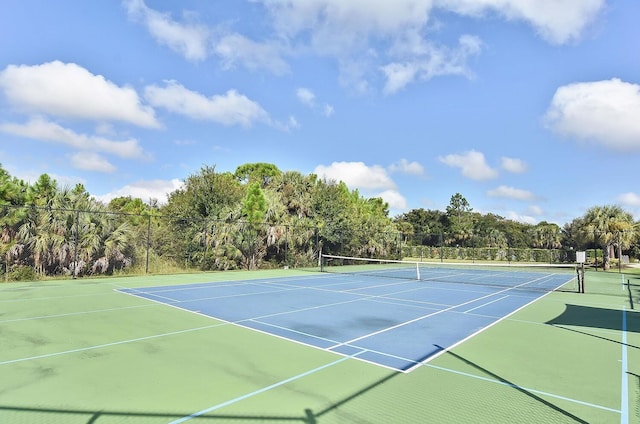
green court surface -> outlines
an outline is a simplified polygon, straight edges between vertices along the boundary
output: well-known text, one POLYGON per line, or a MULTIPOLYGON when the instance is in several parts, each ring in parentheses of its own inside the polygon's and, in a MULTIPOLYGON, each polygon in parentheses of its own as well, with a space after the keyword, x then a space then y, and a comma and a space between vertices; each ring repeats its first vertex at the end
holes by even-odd
POLYGON ((586 293, 552 292, 407 374, 122 293, 116 289, 288 276, 310 274, 302 271, 280 270, 275 271, 210 273, 180 275, 110 278, 0 284, 0 423, 85 424, 133 423, 310 423, 640 423, 640 277, 615 273, 587 272, 586 293))

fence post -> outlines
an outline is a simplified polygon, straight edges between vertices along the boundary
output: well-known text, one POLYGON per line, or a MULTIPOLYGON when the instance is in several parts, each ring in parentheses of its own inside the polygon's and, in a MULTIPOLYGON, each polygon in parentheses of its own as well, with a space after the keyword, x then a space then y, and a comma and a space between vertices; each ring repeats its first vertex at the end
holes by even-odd
POLYGON ((80 211, 76 209, 75 220, 75 224, 74 257, 74 267, 72 276, 74 280, 75 279, 77 278, 78 268, 78 256, 79 252, 78 252, 79 230, 79 217, 80 211))
POLYGON ((472 263, 475 263, 476 255, 476 236, 473 232, 472 234, 472 263))
POLYGON ((289 233, 289 226, 285 224, 285 269, 288 269, 289 266, 288 255, 289 233))
POLYGON ((147 228, 147 233, 146 254, 145 274, 148 274, 149 270, 149 255, 151 240, 150 241, 151 221, 151 216, 149 213, 148 217, 147 228))
POLYGON ((318 254, 318 261, 319 263, 321 259, 321 255, 319 241, 319 231, 318 227, 314 227, 315 246, 315 250, 318 254))
POLYGON ((619 231, 617 232, 618 238, 618 270, 620 274, 622 271, 622 253, 621 236, 621 232, 619 231))
POLYGON ((207 233, 207 220, 205 217, 203 227, 203 236, 204 250, 201 262, 201 270, 205 270, 206 266, 206 262, 208 250, 207 233))
MULTIPOLYGON (((596 272, 598 270, 598 266, 597 259, 598 261, 597 251, 597 247, 598 247, 596 239, 596 231, 594 230, 593 234, 594 252, 594 262, 596 272)), ((603 262, 603 266, 604 268, 604 264, 603 262)))

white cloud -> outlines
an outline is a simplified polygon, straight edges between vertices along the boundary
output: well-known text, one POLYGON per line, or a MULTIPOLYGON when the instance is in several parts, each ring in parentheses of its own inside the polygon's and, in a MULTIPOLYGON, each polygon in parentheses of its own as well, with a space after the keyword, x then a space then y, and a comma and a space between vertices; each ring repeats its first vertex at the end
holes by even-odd
POLYGON ((106 158, 94 152, 81 151, 70 155, 71 164, 74 168, 87 171, 107 173, 113 173, 117 168, 109 162, 106 158))
POLYGON ((414 63, 392 63, 381 67, 381 71, 385 74, 386 82, 383 92, 386 94, 392 94, 403 88, 410 83, 414 81, 419 70, 419 65, 414 63))
POLYGON ((448 166, 460 168, 463 176, 476 180, 486 180, 496 178, 499 173, 487 164, 483 153, 471 150, 461 154, 451 154, 443 157, 439 157, 440 161, 448 166))
POLYGON ((121 121, 144 127, 161 127, 150 107, 142 105, 135 90, 128 87, 120 87, 102 76, 93 74, 77 64, 54 61, 40 65, 28 66, 10 65, 0 73, 0 87, 12 105, 22 111, 29 113, 50 115, 67 118, 85 119, 99 121, 121 121))
POLYGON ((172 112, 187 116, 193 119, 214 121, 227 126, 240 125, 244 127, 250 127, 256 122, 271 123, 268 113, 256 102, 233 90, 229 90, 223 95, 214 95, 210 97, 188 89, 174 81, 167 81, 165 87, 149 86, 145 88, 145 97, 149 103, 156 107, 162 107, 172 112))
POLYGON ((491 197, 496 197, 507 198, 516 200, 529 201, 537 199, 535 195, 529 191, 502 185, 495 189, 487 191, 487 195, 491 197))
POLYGON ((336 181, 343 181, 351 190, 356 189, 363 191, 363 195, 370 197, 379 197, 389 204, 389 209, 399 211, 406 209, 407 205, 407 199, 399 193, 394 182, 389 176, 384 168, 377 165, 369 166, 361 162, 333 162, 330 166, 318 165, 315 169, 313 173, 324 179, 336 181))
POLYGON ((615 79, 592 82, 575 83, 560 87, 556 91, 545 117, 548 127, 559 134, 593 142, 618 151, 640 150, 640 85, 625 82, 615 78, 615 79))
POLYGON ((525 173, 528 169, 528 165, 523 161, 521 159, 505 157, 501 157, 501 165, 503 169, 509 172, 514 173, 525 173))
POLYGON ((290 115, 286 122, 276 121, 270 121, 268 122, 272 127, 281 131, 288 132, 301 127, 300 123, 299 123, 295 117, 295 116, 290 115))
POLYGON ((324 107, 324 114, 326 117, 330 117, 334 114, 334 110, 333 106, 329 104, 325 104, 324 107))
POLYGON ((381 0, 308 0, 303 2, 288 0, 254 0, 264 3, 270 10, 279 31, 284 34, 295 34, 310 31, 313 43, 327 49, 346 44, 356 45, 365 37, 376 34, 383 38, 394 36, 405 31, 425 27, 434 8, 467 16, 482 18, 492 11, 508 20, 520 20, 529 23, 546 39, 555 43, 563 43, 578 37, 587 25, 593 21, 606 4, 606 0, 406 0, 396 0, 392 2, 381 0))
POLYGON ((364 0, 309 0, 304 2, 287 0, 260 0, 269 10, 277 30, 282 36, 293 37, 302 33, 308 34, 313 48, 320 54, 342 55, 346 51, 351 51, 366 45, 367 39, 374 35, 383 38, 394 36, 408 28, 420 27, 426 23, 433 1, 397 0, 393 2, 364 0))
POLYGON ((49 177, 57 182, 59 186, 68 186, 72 187, 79 183, 84 185, 88 182, 83 178, 77 176, 67 175, 63 175, 46 171, 42 169, 37 170, 31 169, 25 169, 21 166, 20 168, 14 167, 9 164, 5 169, 9 171, 11 175, 30 184, 34 183, 45 171, 49 177))
POLYGON ((240 34, 235 33, 224 35, 214 42, 213 52, 221 59, 224 68, 228 69, 232 69, 238 64, 252 70, 261 69, 265 69, 270 71, 277 75, 285 74, 289 69, 288 65, 281 56, 281 52, 282 48, 274 42, 266 42, 262 43, 251 40, 240 34))
POLYGON ((422 165, 415 161, 411 162, 404 158, 399 161, 389 166, 390 172, 399 172, 414 175, 424 175, 424 169, 422 165))
POLYGON ((377 78, 376 71, 381 71, 387 78, 385 93, 391 94, 418 78, 424 80, 439 75, 453 73, 466 75, 465 57, 458 52, 461 48, 438 47, 424 38, 431 11, 434 5, 432 0, 413 0, 381 1, 359 0, 312 0, 301 2, 286 0, 255 0, 262 2, 270 12, 278 36, 292 44, 305 44, 317 55, 335 58, 339 66, 341 83, 358 93, 365 93, 371 90, 371 81, 377 78), (429 46, 421 50, 414 46, 429 46))
POLYGON ((362 162, 333 162, 330 166, 318 165, 313 172, 321 178, 338 181, 343 181, 349 188, 354 189, 358 188, 363 189, 395 189, 396 185, 391 179, 384 168, 378 165, 368 166, 362 162))
POLYGON ((393 94, 416 80, 426 81, 437 76, 450 75, 456 75, 471 76, 472 74, 467 65, 468 58, 480 53, 482 44, 479 38, 474 36, 464 35, 459 38, 459 45, 455 48, 439 46, 423 41, 423 47, 419 49, 419 53, 411 55, 411 59, 403 62, 394 62, 380 67, 386 78, 385 86, 383 90, 384 94, 393 94))
POLYGON ((636 221, 640 220, 640 194, 635 193, 631 192, 620 194, 617 198, 618 202, 624 207, 629 209, 629 211, 633 216, 636 221))
POLYGON ((312 107, 314 107, 315 103, 315 94, 311 90, 307 88, 301 87, 296 90, 296 95, 299 100, 300 101, 307 106, 312 107))
POLYGON ((438 7, 464 15, 481 17, 489 12, 494 12, 509 20, 516 20, 523 21, 534 27, 541 36, 548 41, 555 44, 562 44, 579 38, 589 24, 593 22, 606 5, 606 0, 439 0, 435 2, 438 7))
POLYGON ((631 192, 627 192, 622 194, 618 196, 618 200, 621 204, 633 207, 640 207, 640 195, 636 193, 631 192))
POLYGON ((385 202, 389 204, 389 209, 394 210, 403 210, 407 208, 407 202, 405 197, 401 195, 398 191, 394 190, 386 190, 379 193, 375 196, 382 198, 385 202))
POLYGON ((278 75, 282 75, 289 71, 289 66, 282 57, 286 50, 285 44, 275 41, 258 42, 250 39, 244 35, 228 31, 219 26, 207 26, 194 19, 198 16, 192 12, 183 12, 183 21, 178 21, 172 18, 170 14, 157 11, 147 6, 143 0, 124 0, 130 21, 140 22, 144 25, 156 42, 167 47, 191 61, 204 61, 213 54, 219 58, 223 69, 234 69, 238 64, 251 70, 265 69, 278 75))
POLYGON ((141 21, 157 42, 166 46, 184 56, 186 59, 196 61, 205 59, 207 56, 207 50, 210 34, 207 27, 196 22, 180 23, 172 19, 170 15, 158 12, 146 6, 144 0, 125 0, 124 4, 126 6, 129 18, 134 21, 141 21))
POLYGON ((161 180, 139 181, 100 196, 94 196, 99 200, 105 203, 110 202, 113 198, 130 196, 134 198, 139 198, 146 202, 151 199, 155 199, 161 204, 166 203, 167 196, 172 192, 183 187, 183 183, 177 179, 170 180, 161 180))
MULTIPOLYGON (((296 90, 296 96, 301 103, 308 107, 312 109, 316 109, 316 96, 314 92, 310 89, 303 87, 301 87, 296 90)), ((334 110, 333 106, 327 103, 323 103, 325 104, 321 107, 323 115, 328 118, 334 114, 334 110)), ((320 106, 317 107, 320 108, 320 106)))
POLYGON ((11 134, 42 141, 60 143, 79 150, 102 152, 112 154, 126 159, 143 158, 147 156, 136 139, 132 139, 121 141, 116 141, 108 139, 104 137, 79 134, 70 129, 63 127, 56 123, 40 118, 35 118, 24 124, 6 123, 0 124, 0 131, 11 134))
POLYGON ((333 58, 337 61, 340 71, 339 81, 358 93, 365 93, 371 90, 371 81, 377 79, 376 70, 381 71, 386 79, 384 90, 386 94, 396 93, 412 82, 425 81, 440 75, 473 75, 467 64, 468 59, 480 52, 482 43, 477 36, 460 34, 457 46, 440 45, 431 39, 434 9, 478 19, 496 16, 529 24, 546 40, 559 44, 578 39, 589 24, 595 20, 605 4, 605 0, 398 0, 392 2, 384 0, 250 0, 264 5, 274 32, 267 41, 253 40, 244 35, 230 31, 222 25, 206 26, 196 20, 193 13, 184 12, 181 21, 150 8, 141 0, 125 0, 129 18, 142 23, 158 43, 165 45, 190 60, 203 60, 214 54, 219 57, 223 67, 229 69, 239 65, 252 69, 266 69, 276 74, 286 73, 290 69, 284 57, 310 53, 333 58))
POLYGON ((187 139, 176 139, 178 140, 174 140, 174 144, 175 144, 178 146, 190 146, 198 144, 195 140, 187 139))
POLYGON ((532 205, 528 207, 526 212, 530 215, 540 216, 544 214, 544 212, 542 208, 536 205, 532 205))
POLYGON ((505 218, 511 220, 521 222, 526 224, 530 224, 534 225, 538 223, 538 221, 536 218, 529 215, 525 215, 518 213, 514 211, 507 211, 505 214, 505 218))
POLYGON ((264 5, 270 13, 277 36, 293 45, 307 45, 314 54, 336 58, 340 69, 340 81, 359 93, 370 91, 370 82, 378 76, 372 76, 372 69, 380 69, 386 78, 384 93, 395 93, 414 81, 424 81, 439 75, 471 75, 467 62, 470 57, 480 52, 482 43, 477 36, 460 34, 458 46, 437 45, 431 36, 434 10, 450 12, 477 19, 498 16, 508 21, 521 21, 530 25, 549 42, 562 44, 579 38, 589 24, 594 21, 605 4, 605 0, 398 0, 392 2, 384 0, 309 0, 303 1, 281 0, 252 0, 264 5))

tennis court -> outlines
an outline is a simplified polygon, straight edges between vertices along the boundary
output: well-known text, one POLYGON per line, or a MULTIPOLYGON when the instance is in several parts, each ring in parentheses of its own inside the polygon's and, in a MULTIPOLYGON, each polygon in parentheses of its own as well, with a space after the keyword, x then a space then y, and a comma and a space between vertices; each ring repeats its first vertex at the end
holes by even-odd
POLYGON ((230 282, 226 284, 212 283, 121 290, 124 292, 283 338, 401 371, 411 370, 426 360, 491 325, 544 295, 543 291, 522 289, 533 285, 536 290, 542 283, 551 290, 571 282, 573 275, 538 272, 508 273, 504 276, 492 270, 466 270, 462 275, 459 269, 445 268, 423 274, 428 281, 388 277, 393 274, 405 276, 405 269, 387 268, 383 271, 378 266, 376 279, 362 269, 345 274, 302 276, 303 277, 230 282), (469 285, 469 281, 489 278, 507 280, 510 285, 504 287, 469 285), (453 276, 462 283, 442 283, 453 276))
POLYGON ((554 290, 571 284, 572 275, 549 276, 545 271, 510 278, 512 287, 503 287, 499 277, 475 272, 476 277, 444 276, 413 279, 369 275, 360 265, 351 275, 284 270, 59 281, 0 285, 0 423, 174 423, 183 422, 416 423, 420 422, 535 423, 640 423, 640 316, 636 310, 640 297, 640 280, 616 274, 592 273, 587 278, 587 294, 554 290))

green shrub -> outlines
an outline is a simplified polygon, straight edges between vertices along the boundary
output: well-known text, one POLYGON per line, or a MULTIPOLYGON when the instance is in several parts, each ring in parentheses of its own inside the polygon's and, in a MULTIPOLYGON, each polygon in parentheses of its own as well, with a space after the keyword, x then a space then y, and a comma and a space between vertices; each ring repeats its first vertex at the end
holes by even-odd
POLYGON ((33 281, 38 279, 38 276, 34 268, 30 266, 21 265, 17 265, 10 268, 9 272, 7 274, 7 281, 33 281))

